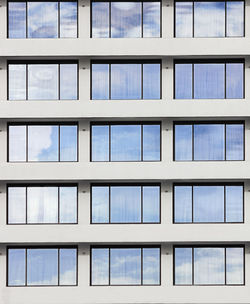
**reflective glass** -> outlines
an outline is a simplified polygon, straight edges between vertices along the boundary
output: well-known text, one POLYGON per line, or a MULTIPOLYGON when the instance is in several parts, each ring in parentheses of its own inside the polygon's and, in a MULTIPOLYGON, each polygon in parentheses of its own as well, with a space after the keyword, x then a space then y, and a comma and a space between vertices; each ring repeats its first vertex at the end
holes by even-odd
POLYGON ((141 16, 142 10, 142 2, 111 2, 111 38, 137 38, 142 36, 141 30, 142 26, 141 22, 143 17, 141 16))
POLYGON ((175 2, 175 37, 192 37, 193 35, 193 3, 191 2, 183 2, 179 1, 181 2, 175 2))
POLYGON ((176 161, 181 160, 183 161, 192 160, 192 125, 175 125, 174 137, 175 139, 174 147, 175 155, 175 159, 176 161))
POLYGON ((26 2, 8 2, 8 38, 26 38, 26 2))
POLYGON ((76 223, 77 221, 77 187, 59 187, 60 203, 60 213, 59 215, 60 223, 76 223))
POLYGON ((24 64, 9 64, 8 67, 8 99, 11 100, 26 100, 26 65, 24 64))
POLYGON ((160 159, 161 138, 160 131, 161 128, 160 125, 143 125, 143 160, 146 161, 152 161, 154 160, 159 161, 160 159))
POLYGON ((244 158, 244 125, 242 124, 227 124, 226 127, 226 159, 229 160, 243 160, 244 158))
POLYGON ((8 187, 8 224, 22 224, 26 222, 26 188, 24 187, 8 187))
POLYGON ((141 84, 141 64, 111 64, 111 99, 142 99, 141 84))
POLYGON ((120 187, 116 186, 110 188, 110 193, 111 223, 137 223, 141 222, 141 186, 122 186, 120 187))
POLYGON ((111 161, 141 161, 141 125, 111 125, 111 161))
POLYGON ((59 2, 60 8, 60 37, 63 38, 77 38, 77 7, 78 3, 77 1, 73 2, 66 2, 62 1, 64 2, 59 2))
POLYGON ((194 127, 194 160, 225 160, 225 124, 195 124, 194 127))
POLYGON ((25 249, 9 249, 8 252, 8 286, 24 286, 25 284, 25 273, 26 269, 25 256, 25 249))
POLYGON ((156 285, 160 284, 160 249, 158 248, 143 248, 143 280, 142 284, 147 285, 156 285))
POLYGON ((26 161, 26 126, 20 126, 9 126, 8 132, 10 133, 8 135, 9 139, 8 160, 9 161, 11 162, 26 161))
POLYGON ((95 38, 108 38, 109 36, 109 2, 92 2, 92 37, 95 38))
POLYGON ((66 248, 68 249, 61 249, 59 250, 60 254, 60 270, 59 268, 60 274, 59 281, 59 285, 76 285, 76 277, 77 255, 77 251, 76 249, 66 248))
POLYGON ((66 125, 64 126, 60 126, 60 161, 77 161, 77 133, 78 129, 76 125, 66 125))
POLYGON ((146 223, 154 222, 155 223, 160 222, 160 187, 158 186, 143 186, 143 213, 143 222, 146 223))
POLYGON ((174 272, 175 276, 174 281, 175 285, 191 285, 192 283, 192 248, 175 248, 174 255, 174 261, 175 265, 174 272))
POLYGON ((203 63, 201 64, 194 64, 194 98, 199 99, 213 99, 218 98, 222 99, 225 98, 225 63, 203 63))
POLYGON ((228 1, 226 2, 227 12, 227 19, 226 21, 227 27, 226 29, 228 38, 229 37, 240 37, 244 36, 244 1, 228 1))
POLYGON ((143 37, 160 37, 161 33, 161 28, 160 30, 161 24, 161 2, 143 2, 143 37))
POLYGON ((93 100, 104 99, 109 99, 109 64, 92 64, 92 80, 91 84, 92 88, 92 98, 93 100))
POLYGON ((193 92, 192 85, 193 87, 192 80, 192 69, 193 65, 191 64, 175 64, 175 99, 192 99, 192 90, 193 92))
POLYGON ((94 161, 109 161, 109 126, 101 125, 99 126, 95 125, 97 126, 92 126, 91 131, 91 160, 94 161))
POLYGON ((135 248, 110 248, 110 285, 137 285, 141 284, 141 249, 135 248))
POLYGON ((229 284, 244 284, 244 249, 242 248, 226 248, 226 283, 229 284))
POLYGON ((174 222, 177 223, 191 223, 192 221, 192 186, 175 186, 174 189, 174 222))
POLYGON ((226 186, 226 221, 229 222, 243 222, 243 186, 226 186))
POLYGON ((28 161, 59 161, 58 136, 58 132, 59 126, 49 126, 45 125, 43 126, 28 126, 28 161))
POLYGON ((92 203, 92 214, 91 212, 92 218, 92 223, 108 223, 109 221, 109 187, 107 186, 102 186, 104 187, 98 186, 93 186, 92 189, 91 197, 92 203))
POLYGON ((160 99, 161 97, 161 65, 159 64, 154 64, 150 63, 152 64, 143 64, 143 99, 160 99))
POLYGON ((58 2, 27 2, 28 30, 28 38, 58 38, 58 2))
POLYGON ((243 98, 244 96, 244 64, 242 63, 229 63, 231 64, 226 64, 226 98, 243 98))
POLYGON ((91 284, 94 285, 108 285, 109 283, 109 249, 107 248, 92 248, 91 253, 91 284))
MULTIPOLYGON (((63 100, 75 100, 79 97, 77 97, 78 77, 78 73, 77 64, 60 64, 60 99, 63 100)), ((63 2, 62 2, 60 3, 65 3, 63 2)))

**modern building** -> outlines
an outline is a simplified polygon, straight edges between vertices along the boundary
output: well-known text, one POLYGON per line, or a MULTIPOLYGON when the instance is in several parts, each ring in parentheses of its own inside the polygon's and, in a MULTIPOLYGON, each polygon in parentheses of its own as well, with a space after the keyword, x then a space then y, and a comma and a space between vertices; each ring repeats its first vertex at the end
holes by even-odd
POLYGON ((0 279, 0 304, 250 304, 250 0, 204 1, 126 1, 66 0, 48 1, 0 0, 0 279))

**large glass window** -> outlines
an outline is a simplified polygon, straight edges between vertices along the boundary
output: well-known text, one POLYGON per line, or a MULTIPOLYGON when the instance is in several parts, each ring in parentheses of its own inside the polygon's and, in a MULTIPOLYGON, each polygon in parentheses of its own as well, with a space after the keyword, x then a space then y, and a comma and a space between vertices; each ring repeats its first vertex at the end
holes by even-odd
POLYGON ((78 66, 77 62, 60 63, 52 62, 32 62, 28 63, 22 62, 8 62, 8 100, 74 100, 78 99, 78 66))
POLYGON ((198 184, 193 185, 187 184, 178 185, 177 183, 174 187, 174 222, 177 223, 243 223, 244 195, 243 184, 214 185, 208 184, 206 185, 198 184))
POLYGON ((161 63, 158 61, 144 62, 136 61, 138 62, 119 61, 110 63, 108 62, 100 62, 92 62, 92 74, 91 85, 92 89, 91 96, 92 100, 103 100, 110 99, 114 100, 133 99, 161 99, 161 63))
POLYGON ((159 123, 139 124, 141 123, 133 124, 120 124, 117 123, 113 124, 92 124, 91 129, 91 161, 160 161, 161 131, 161 127, 159 123))
POLYGON ((244 1, 184 1, 175 1, 175 37, 244 37, 244 28, 245 24, 244 17, 244 1))
POLYGON ((175 123, 174 130, 174 161, 196 161, 219 160, 244 160, 244 123, 240 122, 232 122, 228 123, 218 122, 182 123, 175 123))
POLYGON ((160 285, 160 247, 151 247, 92 247, 91 252, 91 285, 160 285))
POLYGON ((69 161, 77 161, 78 139, 78 128, 77 124, 72 124, 30 124, 20 125, 10 124, 8 127, 8 162, 30 162, 69 161))
POLYGON ((99 185, 93 185, 91 188, 91 223, 160 223, 160 186, 154 185, 146 185, 142 186, 138 185, 115 185, 111 186, 99 185))
POLYGON ((8 248, 8 286, 56 286, 77 285, 77 248, 61 247, 63 248, 49 247, 34 248, 8 248))
POLYGON ((244 246, 226 246, 228 247, 220 246, 201 246, 197 247, 187 246, 176 246, 174 249, 174 284, 177 285, 244 285, 244 246))
POLYGON ((93 38, 129 38, 152 37, 161 37, 161 1, 148 1, 144 2, 136 1, 128 1, 124 2, 120 1, 113 1, 109 2, 99 1, 92 1, 92 22, 91 29, 93 38))
POLYGON ((175 61, 175 99, 240 99, 244 98, 244 61, 238 60, 225 62, 219 60, 211 62, 202 60, 196 62, 186 61, 175 61))
POLYGON ((38 1, 22 1, 8 1, 8 38, 77 38, 77 1, 38 1))
POLYGON ((27 186, 21 185, 14 185, 12 186, 8 186, 8 224, 53 224, 58 223, 60 224, 77 223, 77 186, 73 185, 64 185, 60 186, 56 185, 38 185, 40 186, 32 185, 27 186))

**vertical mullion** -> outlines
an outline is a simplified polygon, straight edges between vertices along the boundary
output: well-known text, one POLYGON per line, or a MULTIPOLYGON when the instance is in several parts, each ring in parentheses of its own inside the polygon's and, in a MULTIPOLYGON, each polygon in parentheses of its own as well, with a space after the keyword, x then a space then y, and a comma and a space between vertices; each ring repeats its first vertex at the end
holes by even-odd
POLYGON ((62 249, 58 248, 57 251, 58 249, 58 262, 57 260, 58 268, 58 286, 60 286, 60 278, 59 280, 60 276, 60 250, 62 249))
POLYGON ((28 150, 29 152, 28 145, 28 133, 29 135, 28 129, 28 125, 24 126, 26 127, 26 162, 28 162, 28 150))
POLYGON ((61 79, 60 74, 61 71, 60 66, 62 64, 58 64, 58 97, 59 101, 61 98, 60 94, 61 96, 60 91, 60 77, 61 79))
POLYGON ((25 286, 27 286, 28 285, 27 280, 27 248, 25 248, 25 286))
POLYGON ((109 63, 109 100, 113 99, 112 98, 111 93, 111 63, 109 63))
POLYGON ((140 185, 141 191, 141 223, 143 223, 143 188, 145 187, 141 186, 140 185))
POLYGON ((61 187, 58 186, 57 188, 58 190, 58 213, 57 217, 58 219, 58 223, 60 223, 60 191, 61 187))
POLYGON ((226 142, 227 136, 226 135, 227 125, 228 124, 224 123, 224 138, 225 136, 224 141, 224 150, 225 148, 224 155, 224 160, 227 160, 227 152, 226 154, 227 147, 226 142))
POLYGON ((143 99, 144 98, 143 93, 143 86, 144 88, 143 83, 143 65, 141 62, 141 99, 143 99))
POLYGON ((143 124, 141 124, 141 161, 143 161, 144 160, 143 155, 143 124))
POLYGON ((228 4, 227 0, 225 2, 225 37, 227 37, 227 2, 228 4))
POLYGON ((142 0, 141 5, 141 35, 142 39, 144 34, 143 33, 143 20, 144 6, 143 7, 144 2, 142 0))
POLYGON ((58 160, 60 163, 60 134, 61 132, 60 131, 61 125, 58 125, 58 160))
POLYGON ((194 99, 194 76, 195 78, 194 71, 194 65, 196 64, 192 63, 192 99, 194 99))
POLYGON ((28 38, 28 1, 26 1, 26 38, 28 38))
POLYGON ((109 192, 109 223, 111 223, 111 186, 108 186, 109 192))
POLYGON ((140 248, 141 252, 141 284, 139 285, 143 285, 143 248, 140 248))
POLYGON ((25 193, 26 197, 25 199, 26 203, 25 201, 26 206, 25 219, 27 225, 28 222, 28 213, 27 215, 28 207, 28 193, 27 188, 28 188, 26 185, 25 189, 25 193))
POLYGON ((224 184, 224 223, 226 223, 226 187, 224 184))
POLYGON ((26 99, 27 101, 29 97, 28 94, 28 68, 29 64, 26 64, 26 99))
POLYGON ((192 124, 192 161, 194 161, 194 124, 192 124))
POLYGON ((110 252, 111 248, 110 247, 108 248, 109 252, 109 282, 108 284, 110 287, 111 283, 111 279, 110 281, 111 275, 111 256, 110 252))
POLYGON ((224 260, 225 266, 224 264, 225 277, 225 281, 224 285, 227 285, 227 262, 226 264, 227 255, 226 250, 227 252, 227 247, 225 247, 224 250, 224 256, 225 262, 224 260))
POLYGON ((194 285, 194 247, 192 247, 192 285, 194 285))
POLYGON ((225 85, 224 92, 224 99, 228 98, 227 97, 227 90, 226 92, 227 88, 227 80, 226 82, 227 75, 226 77, 227 73, 227 64, 225 61, 224 66, 225 64, 224 69, 224 87, 225 85))
POLYGON ((59 1, 57 2, 58 14, 58 38, 62 38, 60 36, 60 16, 61 6, 61 2, 59 1))
POLYGON ((109 127, 109 163, 111 160, 111 125, 107 126, 109 127))
POLYGON ((194 0, 192 3, 192 37, 194 37, 194 0))
POLYGON ((192 190, 192 223, 194 223, 194 197, 193 193, 194 191, 193 190, 194 186, 193 185, 191 186, 192 190))
POLYGON ((111 38, 111 0, 109 3, 109 38, 111 38))

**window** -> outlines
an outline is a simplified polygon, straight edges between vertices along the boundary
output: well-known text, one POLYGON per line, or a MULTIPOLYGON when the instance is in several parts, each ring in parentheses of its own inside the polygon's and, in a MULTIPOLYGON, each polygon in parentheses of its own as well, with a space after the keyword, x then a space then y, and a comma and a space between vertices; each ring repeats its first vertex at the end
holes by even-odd
POLYGON ((197 184, 192 185, 188 184, 176 184, 174 187, 174 223, 243 223, 244 195, 244 189, 242 184, 228 184, 224 185, 218 184, 214 185, 208 184, 207 185, 197 184))
POLYGON ((106 185, 92 185, 91 190, 91 223, 131 223, 160 223, 160 186, 154 185, 130 185, 114 185, 110 186, 106 185))
POLYGON ((218 122, 212 123, 213 122, 181 123, 175 123, 174 128, 174 161, 196 161, 219 160, 244 160, 244 123, 235 121, 226 123, 222 122, 218 122))
POLYGON ((73 247, 43 247, 39 248, 35 247, 25 248, 18 247, 14 248, 8 248, 8 280, 7 285, 10 286, 73 286, 77 285, 77 248, 73 247))
POLYGON ((109 99, 114 100, 132 99, 136 100, 141 99, 161 99, 161 62, 159 61, 142 62, 138 61, 113 61, 112 63, 108 62, 94 61, 91 65, 91 88, 92 86, 91 97, 92 100, 105 100, 109 99))
POLYGON ((74 100, 78 99, 78 66, 77 62, 66 62, 64 63, 39 61, 25 62, 12 62, 14 61, 8 63, 8 100, 74 100))
POLYGON ((8 124, 8 162, 45 162, 54 161, 56 162, 77 161, 78 133, 78 128, 77 124, 70 123, 68 124, 56 124, 51 123, 47 124, 8 124))
POLYGON ((124 2, 114 1, 109 2, 99 1, 92 1, 92 22, 91 29, 93 38, 126 38, 157 37, 161 37, 161 1, 147 1, 143 2, 139 1, 128 1, 124 2))
POLYGON ((244 1, 184 1, 175 1, 175 37, 244 37, 244 9, 244 1))
POLYGON ((141 124, 143 123, 129 123, 121 124, 123 123, 97 124, 96 123, 91 125, 91 161, 160 161, 161 131, 161 125, 157 123, 141 124))
POLYGON ((8 224, 72 224, 77 223, 77 185, 33 185, 12 185, 8 186, 8 224))
POLYGON ((242 246, 201 246, 197 247, 187 246, 176 246, 174 249, 174 285, 244 285, 244 247, 242 246))
POLYGON ((143 247, 91 247, 91 285, 160 285, 160 247, 152 247, 147 246, 143 247))
POLYGON ((196 62, 187 61, 175 61, 175 99, 244 99, 244 61, 239 60, 231 61, 223 61, 219 60, 215 61, 200 60, 196 62))
POLYGON ((8 1, 8 38, 77 38, 77 1, 45 1, 41 2, 35 1, 19 1, 8 1))

